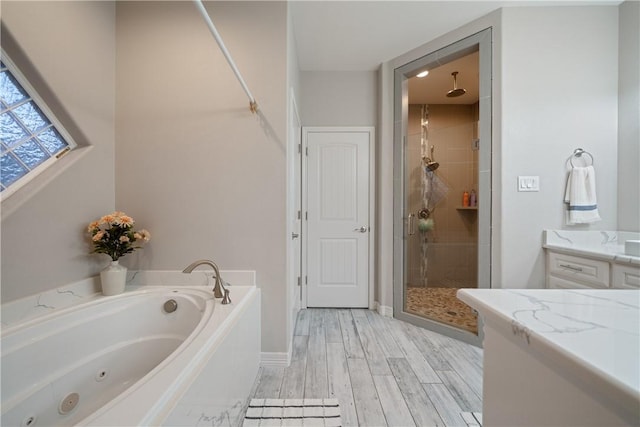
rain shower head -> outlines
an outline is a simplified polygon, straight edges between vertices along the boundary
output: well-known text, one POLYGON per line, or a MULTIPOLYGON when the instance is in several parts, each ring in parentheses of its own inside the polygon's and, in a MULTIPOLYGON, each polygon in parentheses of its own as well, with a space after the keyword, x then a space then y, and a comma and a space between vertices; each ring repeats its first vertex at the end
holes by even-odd
POLYGON ((457 76, 458 72, 454 71, 453 73, 452 71, 453 81, 453 89, 449 91, 446 95, 448 97, 458 97, 464 95, 466 92, 466 90, 462 88, 457 88, 457 76))
POLYGON ((425 160, 427 170, 432 171, 436 170, 439 166, 439 163, 432 160, 427 157, 425 160))

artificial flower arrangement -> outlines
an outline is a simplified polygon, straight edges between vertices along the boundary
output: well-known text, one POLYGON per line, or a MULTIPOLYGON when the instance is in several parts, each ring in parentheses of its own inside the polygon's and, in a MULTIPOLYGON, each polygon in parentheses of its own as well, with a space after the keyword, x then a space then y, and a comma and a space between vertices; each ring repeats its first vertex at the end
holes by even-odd
POLYGON ((100 253, 109 255, 113 261, 117 261, 121 257, 141 247, 134 244, 138 241, 146 242, 150 240, 150 233, 146 230, 135 231, 133 227, 134 220, 123 212, 117 211, 102 217, 98 220, 90 223, 88 227, 88 231, 91 235, 94 248, 93 253, 100 253))

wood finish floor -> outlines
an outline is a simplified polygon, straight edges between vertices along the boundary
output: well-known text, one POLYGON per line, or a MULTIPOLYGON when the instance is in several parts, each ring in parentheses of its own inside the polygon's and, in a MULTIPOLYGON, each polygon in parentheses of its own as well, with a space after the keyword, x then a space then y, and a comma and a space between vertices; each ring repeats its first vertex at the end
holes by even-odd
POLYGON ((289 367, 265 367, 260 369, 253 398, 337 398, 340 404, 343 426, 462 426, 480 426, 482 405, 482 349, 365 309, 308 309, 299 311, 294 337, 292 362, 289 367))

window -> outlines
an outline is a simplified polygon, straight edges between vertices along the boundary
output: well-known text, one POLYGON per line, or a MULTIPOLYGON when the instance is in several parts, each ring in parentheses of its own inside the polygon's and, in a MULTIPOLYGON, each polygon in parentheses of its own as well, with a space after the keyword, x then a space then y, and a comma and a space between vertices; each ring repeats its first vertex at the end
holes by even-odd
POLYGON ((0 63, 0 131, 1 162, 0 179, 0 198, 5 198, 52 164, 68 151, 76 147, 76 145, 33 89, 3 51, 0 63))

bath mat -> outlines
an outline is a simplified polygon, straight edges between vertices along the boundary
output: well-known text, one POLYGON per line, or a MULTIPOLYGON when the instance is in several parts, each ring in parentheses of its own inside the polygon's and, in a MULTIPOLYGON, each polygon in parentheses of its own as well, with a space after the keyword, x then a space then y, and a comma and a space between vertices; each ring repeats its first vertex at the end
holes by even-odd
POLYGON ((311 426, 316 427, 342 427, 339 403, 337 399, 252 399, 248 407, 244 420, 243 427, 277 427, 284 426, 307 427, 311 426))

